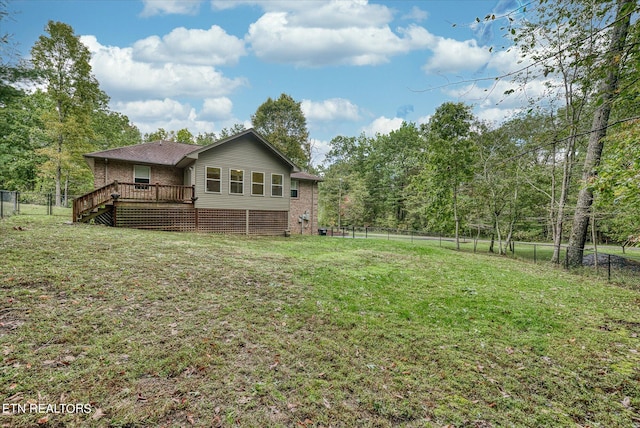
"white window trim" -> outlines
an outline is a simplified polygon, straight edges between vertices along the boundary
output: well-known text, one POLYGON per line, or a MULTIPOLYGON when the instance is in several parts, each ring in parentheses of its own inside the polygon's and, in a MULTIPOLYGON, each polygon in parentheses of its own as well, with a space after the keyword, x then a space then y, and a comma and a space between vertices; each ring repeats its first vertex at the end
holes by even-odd
POLYGON ((236 195, 240 196, 245 194, 244 193, 245 171, 241 169, 229 168, 229 190, 228 190, 230 195, 236 195), (232 181, 231 178, 231 172, 234 171, 241 171, 242 173, 242 181, 232 181), (238 193, 232 192, 232 183, 242 183, 242 193, 238 193))
POLYGON ((266 182, 265 184, 266 175, 264 172, 258 171, 251 171, 251 195, 254 196, 265 196, 265 190, 266 182), (253 192, 253 188, 254 184, 261 184, 263 188, 263 190, 261 194, 255 193, 253 192), (262 174, 263 179, 262 183, 254 182, 253 179, 253 175, 256 174, 262 174))
POLYGON ((284 183, 284 174, 272 173, 271 176, 271 197, 284 197, 285 188, 284 183), (281 187, 282 189, 281 195, 274 195, 273 191, 275 186, 281 187), (279 185, 275 185, 273 180, 274 176, 280 176, 281 178, 281 183, 283 183, 279 185))
POLYGON ((136 183, 136 172, 136 167, 140 167, 147 168, 148 172, 149 172, 148 177, 149 182, 147 183, 137 183, 138 184, 151 184, 151 167, 147 165, 134 164, 133 169, 133 182, 136 183))
POLYGON ((134 187, 134 191, 147 191, 150 189, 151 183, 151 166, 148 165, 134 164, 132 173, 133 177, 134 187), (148 172, 148 181, 147 183, 141 182, 136 182, 137 177, 136 174, 136 167, 140 167, 147 168, 148 172))
POLYGON ((222 192, 222 169, 221 167, 209 166, 205 166, 204 173, 204 189, 205 193, 216 194, 221 194, 222 192), (207 169, 209 168, 215 168, 219 169, 220 173, 220 179, 218 180, 220 183, 220 191, 216 192, 207 190, 208 187, 207 184, 209 180, 215 181, 215 179, 209 179, 207 173, 207 169))
POLYGON ((300 195, 300 181, 295 179, 293 179, 291 180, 290 189, 290 197, 293 199, 298 199, 300 195), (291 193, 295 190, 296 192, 296 196, 292 196, 291 193), (295 182, 296 184, 295 189, 293 183, 295 182))

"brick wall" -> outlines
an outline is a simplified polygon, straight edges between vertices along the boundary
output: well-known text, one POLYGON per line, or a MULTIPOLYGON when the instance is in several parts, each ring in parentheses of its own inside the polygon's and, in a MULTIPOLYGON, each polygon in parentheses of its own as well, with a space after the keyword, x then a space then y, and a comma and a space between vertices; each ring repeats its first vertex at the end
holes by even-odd
POLYGON ((317 182, 304 180, 298 180, 298 198, 290 198, 289 225, 292 234, 317 234, 318 224, 318 186, 317 182), (299 219, 306 212, 310 221, 304 221, 300 224, 299 219))
MULTIPOLYGON (((94 159, 94 187, 98 188, 115 181, 130 183, 134 182, 134 163, 110 160, 105 163, 105 159, 94 159)), ((182 169, 166 166, 150 165, 150 172, 151 176, 150 183, 155 183, 173 185, 182 185, 184 178, 182 169)))

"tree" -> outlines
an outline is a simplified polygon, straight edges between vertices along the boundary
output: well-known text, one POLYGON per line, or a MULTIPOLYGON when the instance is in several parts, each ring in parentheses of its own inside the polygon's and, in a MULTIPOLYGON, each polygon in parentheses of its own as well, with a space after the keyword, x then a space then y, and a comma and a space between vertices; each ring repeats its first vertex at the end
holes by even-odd
POLYGON ((159 128, 157 131, 150 133, 145 133, 143 140, 146 142, 159 141, 173 141, 173 138, 175 138, 175 134, 173 131, 169 132, 163 128, 159 128))
POLYGON ((193 144, 195 139, 193 135, 188 129, 184 128, 178 131, 177 130, 175 141, 180 143, 189 144, 193 144))
POLYGON ((220 135, 219 139, 224 139, 233 136, 242 132, 245 130, 245 126, 243 124, 237 123, 230 128, 224 128, 220 131, 220 135))
POLYGON ((82 163, 82 154, 89 149, 88 142, 92 136, 91 115, 94 110, 105 105, 108 97, 100 89, 97 81, 91 72, 90 53, 87 47, 82 44, 69 25, 59 22, 50 21, 45 28, 47 35, 40 36, 31 50, 32 63, 42 74, 46 88, 45 93, 53 102, 53 108, 45 113, 43 120, 48 141, 46 146, 39 153, 48 157, 48 161, 43 166, 43 176, 52 178, 55 183, 55 205, 61 205, 61 193, 63 177, 68 185, 72 169, 82 163))
POLYGON ((609 210, 614 211, 615 216, 612 222, 612 237, 618 242, 623 244, 628 241, 640 242, 640 219, 637 214, 640 210, 640 143, 640 121, 636 120, 625 125, 605 139, 609 149, 603 159, 602 163, 597 169, 597 174, 590 186, 592 190, 598 192, 602 203, 606 203, 609 210))
POLYGON ((470 134, 474 118, 471 112, 471 107, 460 103, 446 102, 439 107, 429 121, 425 129, 427 141, 426 162, 424 170, 416 176, 416 181, 413 188, 432 195, 430 204, 435 208, 450 208, 449 214, 452 216, 455 229, 456 246, 459 250, 460 219, 459 204, 461 186, 473 177, 473 165, 475 146, 470 134))
POLYGON ((300 102, 296 102, 291 96, 283 93, 276 101, 270 98, 260 106, 251 118, 253 127, 272 144, 295 163, 303 167, 308 167, 311 157, 311 149, 305 116, 302 111, 300 102))
MULTIPOLYGON (((15 53, 10 33, 0 33, 0 108, 2 112, 0 116, 0 178, 0 189, 31 189, 35 185, 37 164, 40 159, 33 155, 34 145, 33 139, 29 136, 31 127, 38 124, 37 113, 39 109, 36 102, 18 85, 23 82, 33 81, 38 75, 30 68, 15 53)), ((5 0, 0 0, 0 24, 11 15, 5 0)))
POLYGON ((92 120, 94 137, 93 142, 96 150, 105 150, 111 148, 139 144, 142 140, 141 134, 138 128, 132 124, 127 116, 118 112, 114 112, 104 109, 99 109, 93 112, 92 120))
POLYGON ((560 100, 564 105, 558 109, 558 125, 553 148, 561 159, 562 175, 561 181, 552 194, 555 203, 551 211, 555 218, 552 227, 554 245, 553 262, 559 262, 561 246, 566 217, 566 208, 572 195, 577 156, 583 153, 581 146, 585 142, 583 130, 584 121, 590 101, 596 89, 598 66, 602 52, 604 30, 608 25, 606 21, 611 16, 609 12, 613 1, 570 0, 550 1, 543 0, 537 3, 533 12, 521 26, 509 28, 510 34, 515 35, 514 42, 531 65, 523 67, 518 74, 518 79, 525 83, 537 78, 543 81, 547 89, 541 100, 551 106, 560 100))
POLYGON ((581 266, 583 262, 583 254, 590 217, 590 209, 593 202, 593 192, 590 184, 593 180, 602 155, 612 104, 618 89, 618 84, 623 55, 626 49, 626 41, 629 30, 631 16, 636 10, 637 0, 618 0, 617 10, 611 35, 610 44, 605 56, 604 68, 606 74, 600 85, 598 105, 593 118, 583 171, 582 181, 583 185, 579 193, 574 216, 572 231, 570 236, 567 256, 569 266, 581 266))

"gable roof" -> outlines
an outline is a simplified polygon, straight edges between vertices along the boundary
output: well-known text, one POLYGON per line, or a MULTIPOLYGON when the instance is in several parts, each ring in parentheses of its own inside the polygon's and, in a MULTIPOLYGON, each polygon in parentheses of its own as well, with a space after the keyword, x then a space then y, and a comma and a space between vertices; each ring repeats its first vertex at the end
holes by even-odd
POLYGON ((219 140, 206 146, 199 146, 199 148, 185 155, 175 166, 183 167, 192 161, 198 158, 199 154, 201 153, 228 143, 243 137, 249 137, 262 144, 277 157, 281 159, 285 164, 289 165, 293 172, 300 171, 300 168, 292 161, 252 128, 251 128, 227 138, 219 140))
POLYGON ((136 162, 146 164, 152 164, 174 166, 188 154, 201 148, 203 146, 165 141, 155 141, 153 142, 145 143, 122 147, 86 154, 83 156, 86 158, 96 158, 136 162))

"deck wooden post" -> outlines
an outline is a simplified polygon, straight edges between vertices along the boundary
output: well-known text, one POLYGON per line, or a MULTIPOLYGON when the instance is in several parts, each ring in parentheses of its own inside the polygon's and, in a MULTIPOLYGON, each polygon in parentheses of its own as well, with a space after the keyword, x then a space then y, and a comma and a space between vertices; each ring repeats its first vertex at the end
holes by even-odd
POLYGON ((155 183, 155 197, 157 203, 159 200, 159 183, 155 183))

